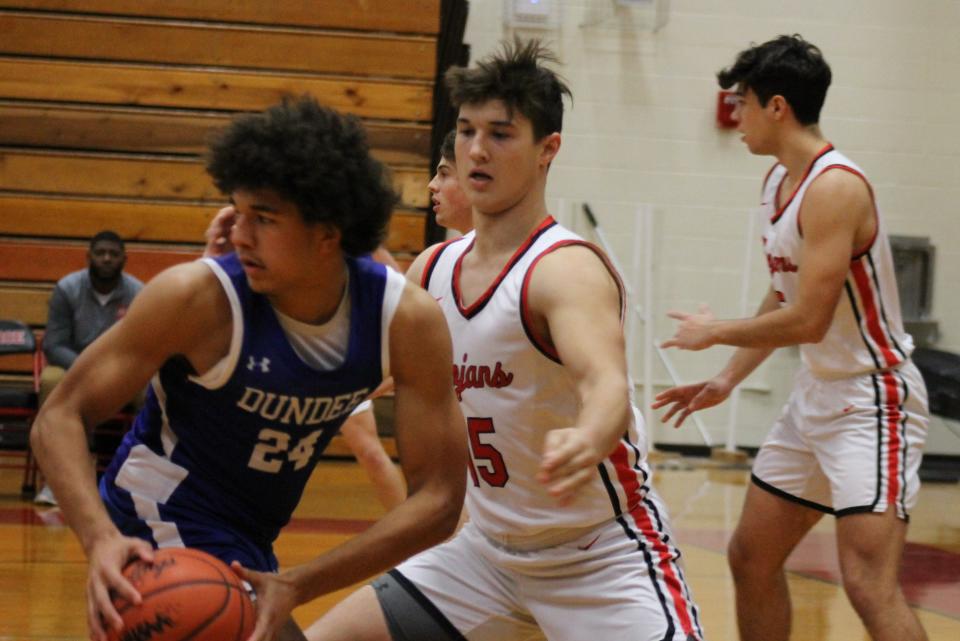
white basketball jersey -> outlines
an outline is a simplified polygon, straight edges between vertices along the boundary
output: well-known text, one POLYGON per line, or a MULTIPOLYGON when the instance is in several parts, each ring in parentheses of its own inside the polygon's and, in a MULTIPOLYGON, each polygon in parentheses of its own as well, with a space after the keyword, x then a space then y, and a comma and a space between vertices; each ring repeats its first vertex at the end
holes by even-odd
MULTIPOLYGON (((878 230, 870 243, 852 256, 844 289, 825 337, 818 343, 800 345, 801 359, 815 376, 822 378, 840 378, 897 366, 908 358, 913 348, 912 338, 903 329, 892 255, 882 220, 874 204, 878 230)), ((798 293, 802 232, 801 207, 806 190, 819 175, 828 170, 846 170, 862 178, 873 196, 872 188, 860 168, 828 144, 815 158, 790 195, 780 193, 787 169, 779 164, 772 169, 764 183, 761 209, 766 227, 763 240, 769 271, 782 306, 794 304, 798 293)))
POLYGON ((535 477, 541 463, 546 433, 551 429, 575 426, 580 407, 576 386, 554 350, 535 334, 528 322, 525 294, 533 268, 541 257, 566 245, 588 246, 603 260, 620 287, 619 279, 602 252, 548 217, 523 243, 484 294, 466 308, 460 300, 459 277, 463 257, 473 248, 474 232, 440 246, 431 257, 424 271, 422 284, 439 303, 450 327, 453 343, 455 389, 467 422, 471 458, 466 503, 470 517, 486 535, 502 540, 533 538, 557 531, 590 526, 629 512, 643 497, 648 477, 636 425, 631 426, 612 455, 598 466, 594 477, 568 506, 561 507, 535 477))

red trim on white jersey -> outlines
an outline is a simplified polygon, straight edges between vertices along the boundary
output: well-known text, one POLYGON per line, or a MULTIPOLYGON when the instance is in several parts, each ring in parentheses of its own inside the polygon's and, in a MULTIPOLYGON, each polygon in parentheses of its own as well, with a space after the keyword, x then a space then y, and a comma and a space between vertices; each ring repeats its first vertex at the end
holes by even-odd
POLYGON ((428 289, 430 278, 438 260, 443 251, 453 243, 463 239, 459 237, 447 241, 438 245, 431 254, 428 259, 421 274, 420 284, 423 289, 428 289))
POLYGON ((459 257, 454 266, 452 280, 452 288, 457 307, 464 318, 470 318, 482 310, 497 289, 500 284, 513 267, 523 256, 540 236, 548 229, 556 224, 555 218, 548 215, 533 231, 527 239, 519 246, 498 275, 481 296, 468 306, 464 308, 459 282, 464 257, 473 249, 475 238, 471 240, 470 244, 459 257))
POLYGON ((809 163, 800 179, 795 184, 793 190, 790 196, 782 205, 779 203, 780 197, 780 190, 787 176, 786 172, 776 190, 773 204, 776 212, 771 219, 771 223, 775 223, 783 214, 805 182, 815 163, 824 155, 834 149, 832 144, 827 143, 814 157, 809 163))
MULTIPOLYGON (((852 260, 856 260, 869 252, 879 234, 880 225, 879 218, 879 214, 873 189, 869 181, 862 173, 849 165, 839 164, 832 164, 824 168, 814 181, 828 171, 834 169, 838 169, 846 171, 860 178, 865 184, 867 188, 871 199, 871 203, 875 227, 873 234, 867 243, 861 248, 853 252, 852 260)), ((801 237, 803 236, 801 219, 802 210, 797 215, 798 230, 801 237)))
POLYGON ((568 239, 559 241, 548 247, 536 257, 527 269, 521 287, 520 300, 521 322, 526 333, 532 344, 547 357, 556 362, 562 364, 560 357, 551 341, 535 332, 528 303, 528 290, 532 274, 539 261, 545 256, 560 248, 570 246, 583 246, 594 252, 603 263, 605 267, 613 278, 618 289, 620 304, 620 326, 623 327, 625 319, 626 303, 625 288, 621 278, 609 258, 600 248, 593 244, 583 240, 568 239))
POLYGON ((775 162, 770 168, 765 175, 763 180, 761 184, 761 195, 764 193, 767 187, 767 184, 771 176, 776 169, 779 165, 779 162, 775 162))

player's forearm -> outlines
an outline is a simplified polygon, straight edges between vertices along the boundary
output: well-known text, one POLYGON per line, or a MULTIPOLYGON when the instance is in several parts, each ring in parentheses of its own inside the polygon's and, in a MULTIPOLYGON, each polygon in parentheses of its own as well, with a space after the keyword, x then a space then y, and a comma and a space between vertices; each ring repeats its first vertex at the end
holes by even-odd
POLYGON ((31 445, 46 480, 57 497, 60 508, 69 526, 74 530, 84 550, 88 553, 98 539, 117 532, 105 509, 97 491, 94 472, 90 459, 85 431, 79 417, 71 416, 55 407, 45 407, 38 416, 31 430, 31 445))
POLYGON ((748 376, 771 354, 775 351, 775 348, 738 348, 718 376, 724 378, 728 383, 731 389, 739 384, 748 376))
POLYGON ((454 482, 442 484, 453 488, 439 486, 434 489, 423 489, 415 493, 364 532, 311 562, 296 567, 283 574, 294 583, 299 603, 305 603, 322 595, 344 588, 388 570, 413 555, 445 540, 455 531, 462 504, 462 486, 454 482))
POLYGON ((590 384, 581 386, 581 397, 582 407, 577 423, 582 428, 588 431, 601 459, 614 450, 626 430, 632 417, 628 379, 623 373, 610 374, 599 377, 590 384))
POLYGON ((773 349, 785 346, 819 341, 817 326, 802 313, 790 306, 754 318, 731 320, 719 320, 712 323, 710 329, 713 344, 728 345, 738 347, 773 349))

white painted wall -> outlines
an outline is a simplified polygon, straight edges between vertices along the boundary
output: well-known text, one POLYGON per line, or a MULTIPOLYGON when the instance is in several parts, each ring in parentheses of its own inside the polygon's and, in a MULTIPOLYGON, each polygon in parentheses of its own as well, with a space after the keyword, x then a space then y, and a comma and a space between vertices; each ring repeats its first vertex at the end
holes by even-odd
MULTIPOLYGON (((544 0, 554 3, 558 18, 553 28, 517 32, 547 40, 565 63, 560 70, 573 90, 574 102, 565 119, 562 150, 551 171, 548 195, 555 208, 564 202, 569 210, 555 212, 585 235, 591 231, 577 213, 580 201, 590 202, 624 266, 631 265, 636 210, 642 203, 652 206, 655 218, 654 329, 663 339, 672 332, 665 311, 672 308, 691 310, 707 301, 720 318, 742 316, 740 306, 748 217, 757 203, 761 179, 772 159, 750 156, 735 133, 715 128, 716 71, 732 62, 741 49, 784 33, 799 33, 822 49, 835 76, 820 123, 829 140, 863 167, 873 182, 890 233, 931 237, 937 253, 933 315, 941 324, 940 348, 960 352, 960 300, 952 284, 960 272, 960 123, 960 37, 960 1, 954 0, 660 0, 623 7, 614 0, 544 0), (653 5, 667 6, 667 23, 654 33, 653 5)), ((796 348, 782 349, 745 383, 737 424, 737 444, 758 446, 787 396, 798 361, 796 348)), ((509 0, 471 0, 466 37, 475 59, 491 52, 512 30, 503 25, 509 0)), ((725 347, 697 353, 670 352, 681 377, 691 382, 716 372, 731 352, 725 347)), ((935 421, 929 440, 929 452, 960 454, 960 439, 935 421)), ((767 277, 758 248, 749 267, 751 313, 767 288, 767 277)), ((714 442, 723 444, 730 415, 727 404, 701 416, 714 442)), ((651 426, 659 443, 701 443, 692 424, 678 431, 658 425, 651 426)), ((670 382, 666 372, 658 363, 653 377, 656 390, 670 382)), ((642 351, 636 351, 635 364, 642 363, 642 351)))

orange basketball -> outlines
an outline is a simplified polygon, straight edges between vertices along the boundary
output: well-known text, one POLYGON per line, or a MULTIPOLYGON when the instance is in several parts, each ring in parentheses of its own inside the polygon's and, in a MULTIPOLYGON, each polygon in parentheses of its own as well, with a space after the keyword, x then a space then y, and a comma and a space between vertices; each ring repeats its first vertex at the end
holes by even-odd
POLYGON ((155 551, 154 562, 149 564, 138 560, 127 566, 123 572, 143 598, 139 607, 122 598, 115 599, 114 604, 124 623, 124 628, 118 633, 111 629, 107 632, 111 641, 185 641, 244 641, 252 633, 255 616, 254 607, 242 583, 227 565, 211 555, 195 549, 169 548, 155 551))

